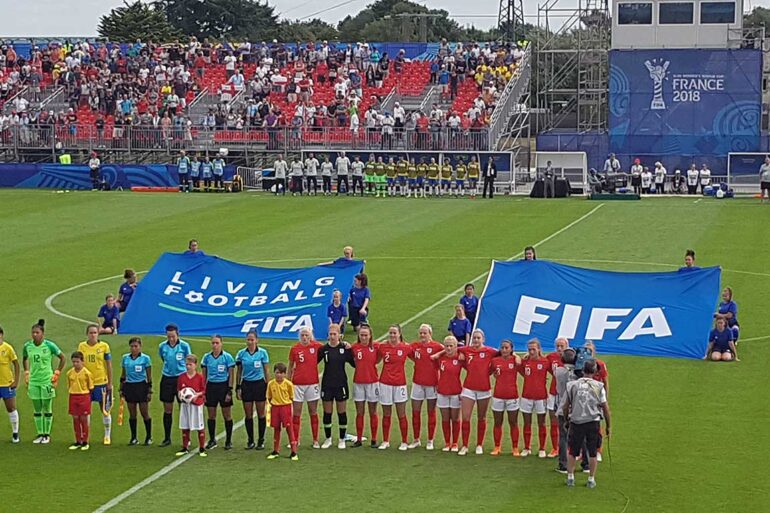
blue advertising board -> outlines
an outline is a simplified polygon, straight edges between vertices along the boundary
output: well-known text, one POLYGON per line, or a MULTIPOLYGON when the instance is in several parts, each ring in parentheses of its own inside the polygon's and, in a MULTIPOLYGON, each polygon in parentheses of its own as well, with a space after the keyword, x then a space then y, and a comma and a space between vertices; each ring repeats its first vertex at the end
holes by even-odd
POLYGON ((749 49, 721 50, 682 49, 678 50, 660 49, 656 50, 614 50, 610 52, 609 115, 610 151, 626 155, 644 154, 660 156, 725 156, 730 152, 749 152, 759 150, 762 83, 762 54, 760 50, 749 49))

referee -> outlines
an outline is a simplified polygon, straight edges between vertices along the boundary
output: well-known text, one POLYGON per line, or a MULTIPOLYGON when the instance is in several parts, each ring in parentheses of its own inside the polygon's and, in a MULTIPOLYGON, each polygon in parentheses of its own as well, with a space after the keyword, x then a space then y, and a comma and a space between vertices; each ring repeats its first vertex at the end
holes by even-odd
POLYGON ((166 447, 171 445, 171 432, 173 420, 173 406, 175 399, 178 400, 177 389, 178 377, 186 372, 185 358, 192 353, 188 343, 180 339, 178 326, 174 324, 168 324, 165 328, 167 339, 161 343, 158 350, 162 364, 162 374, 159 397, 164 409, 163 420, 164 438, 159 447, 166 447))
POLYGON ((563 406, 565 417, 569 419, 567 475, 566 485, 572 488, 575 484, 574 472, 576 465, 576 457, 585 445, 589 458, 589 477, 586 487, 591 488, 596 488, 595 474, 597 463, 597 452, 601 419, 603 414, 605 421, 606 438, 610 438, 610 412, 603 383, 592 379, 597 370, 597 361, 588 359, 584 364, 583 377, 568 383, 563 406))
POLYGON ((330 324, 328 334, 328 341, 318 353, 318 363, 324 362, 324 370, 321 382, 321 396, 323 404, 323 426, 326 439, 320 447, 327 450, 332 444, 332 415, 335 402, 337 411, 339 428, 339 436, 338 449, 346 449, 347 422, 346 403, 349 397, 349 389, 345 366, 349 364, 355 368, 355 362, 350 344, 340 342, 340 329, 338 325, 330 324))

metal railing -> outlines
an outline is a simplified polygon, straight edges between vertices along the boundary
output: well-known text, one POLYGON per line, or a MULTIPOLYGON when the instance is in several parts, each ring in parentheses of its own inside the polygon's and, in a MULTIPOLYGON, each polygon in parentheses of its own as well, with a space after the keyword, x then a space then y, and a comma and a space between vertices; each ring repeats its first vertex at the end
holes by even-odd
POLYGON ((23 126, 10 126, 0 130, 0 148, 19 150, 87 150, 127 152, 137 151, 170 153, 183 149, 206 152, 215 152, 224 147, 232 150, 259 151, 288 151, 322 149, 387 150, 412 151, 488 151, 488 133, 486 128, 472 129, 457 129, 443 128, 424 131, 396 129, 392 133, 383 133, 380 128, 373 130, 359 129, 356 133, 345 127, 277 127, 273 128, 253 127, 242 129, 211 129, 197 125, 191 126, 151 127, 141 126, 96 128, 92 125, 27 125, 23 126))
POLYGON ((531 72, 531 51, 532 45, 528 45, 524 56, 521 60, 518 67, 518 75, 510 79, 497 102, 491 117, 489 129, 489 147, 494 148, 505 131, 512 114, 521 109, 520 100, 529 91, 531 72))

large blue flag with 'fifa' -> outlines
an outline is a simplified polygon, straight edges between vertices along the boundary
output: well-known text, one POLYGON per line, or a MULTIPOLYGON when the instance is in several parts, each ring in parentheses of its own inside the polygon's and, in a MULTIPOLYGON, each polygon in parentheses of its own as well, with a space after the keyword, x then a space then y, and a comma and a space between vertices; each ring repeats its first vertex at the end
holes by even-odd
POLYGON ((511 339, 518 351, 526 350, 526 341, 536 337, 547 350, 558 336, 567 338, 574 347, 593 340, 599 353, 690 358, 702 358, 706 349, 720 286, 720 269, 716 267, 684 272, 634 273, 583 269, 545 261, 522 261, 512 262, 493 262, 485 289, 481 297, 476 327, 485 331, 488 346, 498 347, 502 339, 511 339))
POLYGON ((354 276, 364 268, 361 261, 340 259, 331 264, 295 269, 262 268, 237 263, 207 255, 164 253, 138 285, 121 322, 120 331, 127 334, 163 334, 168 323, 176 323, 183 334, 209 336, 215 334, 233 337, 241 337, 253 330, 264 338, 296 339, 301 328, 310 327, 318 340, 327 339, 328 327, 327 307, 332 300, 332 292, 338 288, 345 298, 353 283, 354 276))

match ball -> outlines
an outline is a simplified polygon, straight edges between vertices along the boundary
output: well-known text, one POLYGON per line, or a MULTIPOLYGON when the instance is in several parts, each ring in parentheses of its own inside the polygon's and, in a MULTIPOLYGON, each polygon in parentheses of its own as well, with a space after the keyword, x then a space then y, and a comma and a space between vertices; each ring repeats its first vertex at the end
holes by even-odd
POLYGON ((195 390, 189 387, 186 387, 179 391, 179 399, 187 404, 191 403, 196 394, 195 390))
POLYGON ((229 154, 229 152, 228 148, 224 148, 224 147, 219 149, 219 155, 225 157, 229 154))

